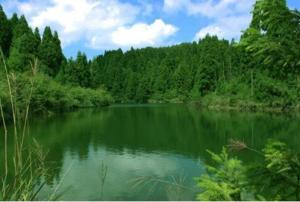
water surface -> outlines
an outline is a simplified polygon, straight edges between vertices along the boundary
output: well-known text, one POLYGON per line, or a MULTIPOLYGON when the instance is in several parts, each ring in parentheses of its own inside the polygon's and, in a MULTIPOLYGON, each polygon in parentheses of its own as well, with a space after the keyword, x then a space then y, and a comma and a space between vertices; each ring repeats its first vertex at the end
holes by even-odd
MULTIPOLYGON (((204 164, 211 161, 206 150, 218 152, 226 145, 231 138, 242 140, 255 149, 261 149, 269 138, 273 138, 287 142, 291 147, 298 149, 300 125, 298 116, 292 115, 283 115, 256 113, 216 112, 199 110, 183 105, 116 105, 107 108, 92 110, 91 109, 57 115, 50 118, 41 118, 32 120, 30 124, 30 132, 48 152, 47 165, 51 171, 46 179, 47 183, 39 198, 44 199, 53 193, 61 195, 60 200, 194 200, 199 190, 196 186, 196 177, 201 175, 204 171, 204 164)), ((259 162, 260 158, 255 153, 247 152, 236 154, 246 162, 259 162)))

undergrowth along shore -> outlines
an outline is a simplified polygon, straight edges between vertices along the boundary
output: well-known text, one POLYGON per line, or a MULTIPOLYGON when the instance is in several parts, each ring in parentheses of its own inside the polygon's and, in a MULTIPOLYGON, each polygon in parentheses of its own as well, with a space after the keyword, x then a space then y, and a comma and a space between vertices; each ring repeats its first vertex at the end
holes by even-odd
POLYGON ((251 100, 239 99, 232 98, 230 97, 221 96, 217 96, 213 95, 215 96, 205 97, 201 99, 191 101, 188 103, 189 105, 199 109, 199 108, 211 110, 216 111, 226 111, 249 112, 262 112, 283 113, 299 113, 300 111, 300 102, 297 104, 286 104, 275 101, 267 102, 259 102, 251 100))
MULTIPOLYGON (((18 74, 18 73, 13 72, 8 74, 11 81, 11 85, 14 101, 15 99, 17 107, 21 112, 23 107, 28 101, 27 97, 30 91, 32 94, 30 102, 30 110, 32 113, 47 114, 54 112, 61 111, 66 111, 72 109, 90 107, 101 107, 110 105, 113 101, 113 99, 109 93, 104 90, 100 89, 95 90, 93 89, 88 89, 80 87, 74 87, 60 84, 54 80, 43 74, 38 73, 33 77, 34 85, 31 89, 32 82, 31 84, 32 79, 29 75, 29 73, 18 74)), ((3 109, 5 116, 11 116, 10 101, 10 96, 8 93, 8 87, 6 81, 5 83, 4 75, 0 76, 0 97, 2 101, 3 109)))

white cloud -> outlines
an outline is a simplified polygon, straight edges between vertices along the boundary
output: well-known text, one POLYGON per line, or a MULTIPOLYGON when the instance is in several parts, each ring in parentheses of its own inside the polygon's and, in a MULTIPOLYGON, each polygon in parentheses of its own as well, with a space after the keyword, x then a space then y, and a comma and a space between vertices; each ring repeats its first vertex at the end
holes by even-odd
POLYGON ((235 39, 239 39, 242 30, 246 28, 249 24, 251 18, 252 17, 244 15, 246 16, 232 17, 225 17, 216 21, 216 22, 212 24, 200 29, 196 34, 194 40, 196 40, 196 41, 201 38, 204 38, 207 34, 211 35, 215 35, 221 38, 229 39, 229 40, 233 38, 235 39))
POLYGON ((219 37, 220 38, 224 38, 224 33, 220 27, 216 25, 210 25, 208 26, 203 28, 196 34, 195 39, 196 40, 201 39, 199 38, 204 38, 207 34, 211 35, 215 35, 219 37))
POLYGON ((133 4, 118 0, 50 0, 46 1, 34 0, 23 1, 19 0, 6 0, 6 7, 15 7, 19 13, 25 14, 31 26, 42 29, 48 25, 57 30, 64 46, 68 45, 75 42, 82 41, 89 47, 100 50, 116 48, 120 45, 126 45, 130 46, 139 45, 139 46, 148 45, 150 40, 153 43, 163 43, 163 39, 165 39, 172 34, 164 32, 173 32, 170 29, 171 25, 166 24, 162 21, 158 20, 149 25, 137 22, 138 16, 150 15, 153 9, 151 5, 144 3, 133 4), (116 33, 125 34, 133 29, 140 33, 137 38, 124 38, 124 36, 116 36, 116 33), (141 28, 147 28, 149 32, 153 32, 151 36, 146 36, 145 32, 141 28))
POLYGON ((204 27, 200 29, 198 33, 195 35, 195 39, 203 38, 207 34, 216 35, 222 38, 231 39, 233 38, 238 39, 240 35, 242 30, 248 26, 251 19, 251 15, 250 12, 255 0, 200 0, 196 1, 190 0, 164 0, 164 11, 169 12, 177 12, 180 10, 184 10, 189 15, 197 16, 206 17, 211 23, 204 27))
POLYGON ((238 17, 240 15, 250 14, 250 9, 252 6, 254 2, 254 0, 219 0, 217 1, 207 0, 199 3, 195 3, 190 1, 187 5, 187 9, 190 15, 195 15, 199 14, 210 18, 221 18, 221 17, 233 15, 238 17))
POLYGON ((185 10, 190 15, 200 15, 213 18, 235 14, 245 14, 245 11, 248 15, 249 13, 250 9, 254 3, 255 0, 202 0, 198 1, 188 0, 164 0, 164 11, 169 12, 176 12, 180 10, 185 10))
POLYGON ((166 23, 160 19, 156 20, 151 24, 150 25, 142 23, 137 23, 130 27, 121 27, 112 33, 112 41, 116 44, 120 45, 121 46, 126 46, 135 45, 133 46, 149 45, 154 46, 161 43, 164 39, 174 34, 177 30, 177 28, 172 25, 166 23))
POLYGON ((164 4, 163 9, 165 12, 169 12, 168 13, 177 11, 183 8, 189 4, 191 2, 188 0, 164 0, 164 4))
POLYGON ((148 0, 137 0, 137 2, 142 9, 143 10, 142 15, 145 16, 151 16, 149 15, 153 14, 153 12, 155 8, 154 9, 154 4, 148 2, 148 0))

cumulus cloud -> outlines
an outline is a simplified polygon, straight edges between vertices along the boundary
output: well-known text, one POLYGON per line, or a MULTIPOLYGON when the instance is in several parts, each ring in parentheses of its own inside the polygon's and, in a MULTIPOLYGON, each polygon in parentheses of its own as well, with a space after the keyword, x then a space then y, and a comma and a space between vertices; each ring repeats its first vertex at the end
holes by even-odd
POLYGON ((191 1, 186 1, 189 2, 186 6, 190 15, 195 15, 199 14, 210 18, 219 18, 233 15, 238 17, 240 15, 250 14, 250 9, 254 2, 254 0, 219 0, 217 1, 207 0, 199 3, 195 3, 191 1))
POLYGON ((224 32, 219 26, 215 25, 210 25, 208 26, 203 28, 196 34, 195 39, 196 40, 202 38, 204 38, 207 34, 212 35, 216 35, 221 38, 224 38, 225 33, 224 32))
POLYGON ((200 29, 196 34, 194 40, 197 40, 201 38, 204 38, 207 34, 211 35, 215 35, 219 37, 219 38, 223 38, 231 40, 232 39, 239 39, 242 30, 243 30, 248 26, 251 19, 251 17, 246 15, 237 17, 228 16, 218 20, 210 25, 207 26, 200 29))
POLYGON ((188 0, 164 0, 164 11, 169 12, 177 12, 180 10, 186 11, 188 15, 199 16, 206 17, 211 23, 206 26, 202 28, 197 32, 195 36, 195 40, 202 38, 208 34, 212 35, 216 35, 222 38, 232 39, 233 38, 238 39, 240 35, 242 30, 248 26, 251 19, 251 15, 250 12, 255 0, 202 0, 198 1, 188 0))
POLYGON ((191 3, 189 0, 164 0, 164 4, 163 9, 164 11, 169 13, 172 12, 177 11, 185 7, 191 3))
POLYGON ((169 24, 166 24, 163 20, 160 19, 156 20, 151 24, 150 25, 142 23, 137 23, 130 27, 121 27, 112 33, 112 41, 116 44, 123 46, 128 46, 132 45, 136 46, 147 45, 154 45, 159 44, 166 38, 174 34, 177 30, 178 29, 174 26, 169 24))
POLYGON ((150 44, 163 43, 163 40, 175 33, 172 25, 165 24, 162 20, 157 20, 152 24, 139 23, 137 20, 139 16, 148 15, 153 11, 151 5, 143 3, 133 4, 118 0, 50 0, 46 1, 34 0, 23 1, 19 0, 6 0, 6 8, 15 7, 19 13, 25 14, 31 26, 42 29, 49 24, 53 29, 57 30, 62 40, 63 47, 75 42, 82 41, 89 47, 100 50, 115 48, 119 45, 126 46, 132 46, 137 45, 141 46, 150 44), (137 37, 129 37, 128 33, 134 31, 137 37), (143 28, 147 29, 150 34, 146 34, 143 28), (121 36, 116 35, 121 33, 121 36))

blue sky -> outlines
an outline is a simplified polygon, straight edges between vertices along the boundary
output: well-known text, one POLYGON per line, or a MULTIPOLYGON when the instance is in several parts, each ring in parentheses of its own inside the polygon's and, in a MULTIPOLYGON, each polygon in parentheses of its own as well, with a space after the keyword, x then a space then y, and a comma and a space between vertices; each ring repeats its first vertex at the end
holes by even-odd
MULTIPOLYGON (((139 48, 150 46, 164 46, 197 40, 207 34, 207 33, 217 35, 221 38, 230 39, 238 39, 242 30, 247 27, 251 19, 251 11, 254 0, 142 0, 37 0, 0 0, 1 5, 9 16, 14 12, 25 15, 32 27, 39 27, 42 31, 45 26, 49 25, 59 33, 66 56, 75 56, 78 50, 86 52, 89 58, 102 53, 106 50, 121 48, 127 51, 130 47, 139 48)), ((288 0, 288 7, 300 10, 300 0, 288 0)))

